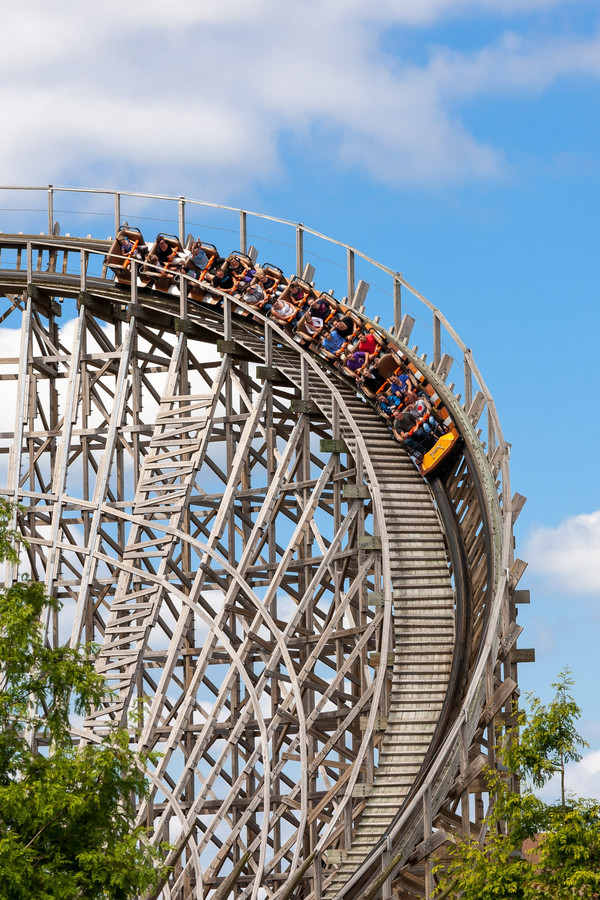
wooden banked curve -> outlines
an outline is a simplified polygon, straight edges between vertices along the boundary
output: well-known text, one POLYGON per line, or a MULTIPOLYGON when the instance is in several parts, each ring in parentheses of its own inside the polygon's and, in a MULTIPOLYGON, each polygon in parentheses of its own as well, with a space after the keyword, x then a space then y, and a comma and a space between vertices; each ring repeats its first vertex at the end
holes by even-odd
MULTIPOLYGON (((221 428, 219 402, 225 391, 223 384, 214 383, 200 399, 185 389, 187 355, 195 340, 214 343, 217 339, 225 368, 252 397, 263 397, 260 381, 279 414, 291 396, 295 395, 285 426, 306 428, 306 441, 297 453, 305 453, 305 484, 310 484, 312 460, 312 438, 320 434, 334 434, 333 444, 344 444, 350 456, 347 472, 339 465, 321 509, 335 499, 338 511, 347 497, 366 498, 360 490, 368 485, 376 490, 379 507, 367 500, 363 521, 368 516, 382 528, 380 556, 376 530, 362 529, 372 556, 356 581, 362 582, 360 599, 361 625, 355 629, 365 643, 351 661, 360 671, 360 680, 352 670, 355 683, 359 685, 350 700, 365 698, 360 717, 350 719, 337 729, 348 740, 349 754, 339 753, 339 774, 335 767, 338 759, 329 758, 331 779, 324 790, 306 790, 301 799, 307 817, 297 825, 298 851, 269 847, 270 856, 260 866, 255 844, 252 868, 238 872, 235 896, 250 897, 253 879, 260 879, 276 900, 287 900, 296 894, 308 900, 355 900, 363 895, 363 886, 372 885, 384 873, 391 857, 408 859, 420 840, 429 839, 435 824, 430 814, 413 815, 413 803, 424 809, 421 791, 426 790, 434 810, 445 804, 444 816, 453 816, 459 802, 445 783, 451 785, 472 761, 473 747, 479 750, 483 728, 487 728, 484 744, 486 752, 495 745, 498 716, 508 715, 516 685, 516 662, 521 661, 516 648, 515 600, 510 598, 524 565, 518 560, 511 570, 512 552, 505 553, 507 565, 501 568, 500 548, 510 546, 504 531, 501 535, 495 486, 481 448, 467 419, 479 400, 463 405, 451 395, 453 388, 436 381, 436 370, 423 365, 424 376, 444 397, 463 433, 465 445, 439 476, 426 483, 402 447, 388 434, 386 424, 344 376, 297 345, 272 323, 237 317, 235 304, 222 297, 215 305, 196 304, 190 295, 176 298, 141 288, 125 292, 110 279, 89 275, 86 281, 66 270, 67 250, 56 265, 54 249, 50 249, 50 265, 46 268, 46 257, 33 257, 33 271, 25 271, 26 253, 18 257, 16 268, 0 267, 0 282, 16 310, 32 304, 57 328, 54 316, 61 315, 56 296, 77 298, 80 313, 123 330, 130 344, 115 340, 110 362, 102 363, 107 370, 127 369, 129 359, 137 359, 136 340, 144 341, 151 327, 168 335, 167 344, 184 348, 180 358, 174 350, 172 358, 160 356, 159 363, 167 377, 161 395, 156 397, 159 412, 145 426, 148 439, 135 475, 136 492, 127 508, 132 528, 123 528, 124 539, 119 542, 120 558, 109 558, 116 588, 106 603, 105 629, 101 630, 103 641, 98 663, 116 694, 84 723, 89 733, 101 733, 107 717, 125 722, 136 678, 145 665, 160 667, 165 652, 155 650, 149 637, 174 580, 187 572, 176 556, 178 543, 190 538, 186 528, 186 504, 202 466, 204 432, 211 429, 213 418, 221 428), (503 639, 506 649, 498 656, 493 645, 484 688, 490 711, 470 747, 468 733, 479 715, 478 702, 463 706, 472 682, 472 674, 481 659, 485 640, 490 641, 488 623, 492 600, 496 595, 503 572, 514 572, 513 582, 506 588, 503 639), (372 621, 367 606, 378 607, 386 596, 386 622, 394 624, 390 635, 386 628, 366 633, 372 621), (461 759, 440 767, 444 739, 461 748, 461 759), (355 765, 352 754, 364 737, 364 746, 370 741, 364 764, 355 765), (293 418, 297 414, 322 418, 315 428, 293 418), (376 702, 363 687, 379 682, 376 702), (358 493, 345 495, 341 488, 350 488, 354 472, 358 493), (366 594, 374 589, 368 581, 385 586, 385 592, 366 594), (384 568, 392 587, 391 619, 389 585, 380 575, 384 568), (438 765, 438 787, 432 787, 431 773, 436 771, 434 764, 438 765), (461 722, 465 729, 459 740, 454 733, 461 722), (252 366, 257 363, 270 373, 264 376, 252 366), (505 685, 499 701, 494 701, 500 685, 505 685), (328 815, 336 826, 328 833, 328 815), (277 383, 286 385, 278 396, 277 383), (381 693, 382 680, 390 686, 381 693), (379 640, 388 652, 379 652, 379 640), (390 645, 385 647, 382 630, 390 645), (379 713, 373 726, 373 711, 379 713), (407 829, 403 823, 413 816, 407 829), (273 380, 273 389, 264 383, 273 380), (154 559, 144 565, 144 557, 154 559)), ((176 872, 172 882, 204 878, 204 890, 216 889, 215 899, 227 883, 221 865, 235 861, 238 846, 247 846, 233 828, 223 848, 204 872, 194 856, 196 849, 184 854, 182 868, 176 872)), ((323 731, 314 726, 311 738, 290 742, 291 753, 282 752, 278 764, 283 772, 283 758, 300 763, 298 748, 301 742, 316 770, 321 763, 315 747, 325 744, 334 727, 330 707, 322 710, 323 731)), ((289 803, 289 823, 299 823, 300 788, 291 790, 286 800, 284 791, 273 788, 267 805, 273 818, 286 816, 285 803, 289 803)), ((87 582, 97 577, 90 567, 103 564, 95 560, 91 542, 90 564, 85 566, 86 585, 76 572, 71 590, 80 603, 72 638, 77 643, 86 624, 83 620, 87 582)), ((259 822, 258 795, 238 796, 232 786, 233 799, 228 808, 237 824, 245 814, 259 822)), ((264 426, 250 404, 227 414, 240 432, 247 423, 249 435, 264 426)), ((244 651, 275 653, 268 641, 254 628, 244 632, 244 651)), ((267 584, 274 567, 260 557, 251 576, 267 584)), ((37 361, 41 378, 56 378, 53 344, 48 340, 51 365, 37 361)), ((341 679, 337 686, 333 677, 331 684, 343 698, 345 672, 333 654, 331 672, 341 679)), ((251 499, 243 498, 241 540, 252 524, 251 499)), ((231 724, 219 723, 212 738, 231 740, 231 724)), ((208 785, 205 811, 217 814, 222 800, 213 798, 208 785)), ((356 559, 361 559, 360 536, 347 553, 357 572, 356 559)), ((468 791, 464 789, 461 799, 463 827, 469 818, 468 791)), ((118 442, 120 426, 113 411, 111 420, 116 432, 114 443, 106 442, 106 456, 118 442)), ((177 795, 181 815, 191 815, 192 801, 177 795)), ((197 744, 192 717, 186 737, 191 753, 197 744)), ((299 725, 293 717, 286 723, 283 710, 281 727, 285 736, 299 725)), ((470 789, 477 794, 476 818, 483 819, 483 804, 480 787, 470 789)), ((345 652, 343 630, 333 634, 342 658, 345 652)), ((419 368, 417 349, 403 348, 403 353, 419 368)), ((188 669, 191 674, 199 651, 194 644, 190 652, 188 669)), ((156 728, 155 735, 169 734, 170 717, 156 728)), ((212 531, 218 544, 219 507, 217 503, 212 531)), ((314 678, 303 683, 308 697, 314 683, 322 692, 323 686, 314 678)), ((159 822, 159 833, 163 802, 155 804, 154 820, 159 822)), ((301 510, 303 483, 299 476, 296 502, 301 510)), ((26 237, 8 243, 19 251, 28 242, 26 237)), ((201 564, 196 575, 198 590, 202 589, 204 577, 201 564)), ((200 880, 196 881, 184 897, 196 897, 200 880)), ((380 896, 390 896, 393 874, 380 896)), ((200 851, 210 840, 198 832, 200 851)), ((66 461, 72 443, 63 437, 66 461)), ((249 847, 256 839, 257 829, 246 838, 249 847)), ((63 490, 62 504, 71 503, 71 497, 63 490)), ((248 746, 259 746, 253 731, 248 746)), ((73 252, 78 254, 82 241, 74 242, 73 252)), ((254 717, 248 730, 257 728, 258 717, 254 717)), ((413 872, 421 883, 421 869, 417 866, 413 872)), ((179 657, 172 656, 171 664, 179 666, 179 657)), ((266 668, 269 677, 283 676, 266 668)), ((425 862, 424 881, 430 878, 425 862)), ((226 655, 220 645, 215 655, 226 655)), ((333 465, 333 458, 326 459, 325 466, 333 465)), ((278 732, 274 724, 269 739, 278 732)), ((410 873, 400 876, 410 882, 410 873)), ((45 548, 45 536, 38 543, 45 548)), ((73 381, 73 391, 81 389, 73 381)), ((328 451, 322 445, 321 456, 328 451)), ((493 766, 493 751, 489 751, 493 766)))
MULTIPOLYGON (((455 643, 455 598, 443 528, 429 488, 404 450, 390 438, 382 421, 341 377, 336 377, 336 385, 363 437, 381 489, 390 544, 389 555, 394 596, 394 633, 390 658, 379 661, 391 671, 389 710, 379 746, 379 761, 372 786, 365 786, 366 803, 350 848, 345 850, 324 894, 324 898, 334 898, 339 889, 385 834, 416 781, 432 741, 448 691, 455 643)), ((311 372, 308 380, 310 397, 327 418, 331 415, 331 401, 322 382, 311 372)), ((274 362, 278 370, 293 382, 298 382, 298 358, 278 348, 274 353, 274 362)), ((258 355, 261 351, 260 340, 237 334, 236 341, 258 355)), ((355 439, 341 427, 342 435, 351 453, 354 449, 355 439)))

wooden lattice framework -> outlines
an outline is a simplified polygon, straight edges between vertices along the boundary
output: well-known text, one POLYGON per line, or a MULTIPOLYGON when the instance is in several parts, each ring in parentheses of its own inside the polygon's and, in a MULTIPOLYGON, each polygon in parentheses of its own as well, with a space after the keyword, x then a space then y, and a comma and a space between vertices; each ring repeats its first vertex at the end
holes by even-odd
POLYGON ((111 720, 127 726, 133 709, 141 710, 141 727, 131 727, 132 743, 164 754, 150 776, 154 796, 138 810, 158 840, 171 839, 173 872, 163 891, 170 898, 278 897, 329 898, 429 896, 433 885, 428 857, 457 831, 480 831, 487 800, 481 769, 495 763, 495 749, 517 697, 517 666, 530 652, 517 649, 516 603, 528 598, 515 588, 525 566, 513 554, 512 525, 524 498, 510 498, 506 446, 488 411, 488 448, 474 430, 488 399, 467 385, 465 403, 446 382, 452 360, 436 351, 432 368, 409 347, 410 321, 398 321, 395 339, 444 399, 463 435, 464 449, 441 478, 427 485, 366 403, 268 319, 238 318, 239 305, 226 297, 222 309, 138 289, 135 278, 125 291, 98 265, 109 242, 53 236, 1 235, 0 284, 4 327, 19 329, 21 345, 1 361, 13 401, 13 429, 4 433, 8 496, 23 506, 18 522, 30 543, 28 567, 64 605, 47 625, 50 643, 97 641, 101 648, 96 662, 114 693, 74 732, 74 739, 99 740, 111 720), (61 312, 74 301, 72 320, 61 330, 61 312))

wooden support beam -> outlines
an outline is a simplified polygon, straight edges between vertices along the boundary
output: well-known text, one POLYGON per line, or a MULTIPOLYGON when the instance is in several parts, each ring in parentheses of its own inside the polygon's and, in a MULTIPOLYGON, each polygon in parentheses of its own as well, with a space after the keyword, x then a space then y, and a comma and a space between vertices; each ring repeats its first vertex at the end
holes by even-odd
POLYGON ((348 856, 348 851, 344 849, 331 849, 324 852, 323 857, 327 865, 340 865, 348 856))
POLYGON ((320 439, 320 448, 321 452, 340 453, 348 453, 349 451, 347 443, 342 439, 320 439))
POLYGON ((478 754, 476 758, 470 763, 464 773, 456 778, 450 790, 450 796, 454 797, 459 795, 464 791, 469 789, 473 781, 478 778, 484 769, 488 764, 487 758, 482 754, 478 754))
POLYGON ((512 516, 513 526, 516 521, 526 502, 526 497, 518 493, 515 493, 512 498, 512 516))
MULTIPOLYGON (((380 666, 382 663, 382 654, 378 651, 373 651, 368 654, 368 660, 370 665, 374 667, 380 666)), ((385 663, 386 667, 392 667, 395 662, 395 655, 393 651, 389 652, 385 655, 385 663)))
POLYGON ((402 319, 398 336, 398 340, 403 344, 407 345, 411 335, 415 323, 415 319, 406 313, 402 319))
POLYGON ((309 263, 305 263, 304 268, 302 272, 302 279, 310 284, 312 282, 315 274, 315 267, 309 263))
POLYGON ((371 494, 369 486, 365 484, 344 484, 342 487, 342 499, 344 500, 365 499, 366 500, 371 498, 371 494))
MULTIPOLYGON (((374 717, 374 731, 385 731, 388 724, 388 716, 379 714, 374 717)), ((364 715, 359 717, 359 727, 361 731, 367 731, 369 720, 369 716, 364 715)))
POLYGON ((514 648, 511 652, 510 656, 512 663, 526 663, 535 662, 535 649, 531 648, 514 648))
POLYGON ((471 404, 467 410, 467 414, 474 428, 476 426, 481 416, 486 405, 486 400, 483 392, 479 391, 478 390, 471 404))
POLYGON ((253 361, 257 358, 254 355, 250 353, 242 346, 234 340, 225 340, 217 339, 217 352, 228 355, 235 359, 253 361))
POLYGON ((402 315, 402 286, 398 278, 394 278, 393 285, 394 320, 393 330, 397 334, 400 332, 402 315))
POLYGON ((516 559, 513 564, 510 570, 510 589, 514 589, 518 583, 524 572, 527 567, 527 563, 520 559, 516 559))
POLYGON ((185 319, 174 317, 173 322, 175 333, 193 334, 198 327, 195 323, 191 322, 189 319, 185 319))
POLYGON ((314 400, 310 399, 292 398, 290 406, 292 412, 298 414, 303 414, 312 416, 323 415, 317 403, 314 400))
POLYGON ((508 655, 520 635, 524 629, 515 622, 512 622, 507 633, 503 637, 500 643, 499 654, 499 659, 505 659, 508 655))
POLYGON ((444 353, 439 362, 435 368, 436 374, 444 381, 446 381, 451 369, 454 362, 453 357, 446 353, 444 353))
POLYGON ((370 286, 365 280, 359 280, 359 281, 353 296, 350 299, 350 305, 355 309, 359 309, 364 303, 370 286))
POLYGON ((259 379, 272 382, 272 383, 280 385, 289 384, 289 380, 274 366, 262 366, 260 365, 256 367, 256 374, 259 379))
POLYGON ((381 551, 382 545, 381 537, 377 535, 360 535, 357 540, 358 549, 365 551, 381 551))
POLYGON ((373 783, 358 783, 353 786, 352 792, 352 798, 364 798, 368 797, 371 792, 373 788, 373 783))
POLYGON ((500 686, 495 692, 482 711, 479 723, 480 727, 487 726, 507 702, 517 687, 517 683, 512 678, 506 678, 500 686))

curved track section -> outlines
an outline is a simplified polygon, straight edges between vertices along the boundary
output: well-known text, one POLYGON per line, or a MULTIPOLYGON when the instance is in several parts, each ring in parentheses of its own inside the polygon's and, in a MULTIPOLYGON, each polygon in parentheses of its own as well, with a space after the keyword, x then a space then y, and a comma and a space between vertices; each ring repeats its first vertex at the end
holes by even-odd
POLYGON ((225 297, 222 310, 136 288, 128 292, 86 270, 88 255, 107 250, 106 242, 2 235, 0 272, 4 326, 20 330, 20 350, 2 360, 13 396, 14 429, 5 432, 8 495, 21 503, 20 525, 30 541, 29 568, 64 602, 61 615, 48 623, 48 639, 55 644, 93 640, 101 644, 97 662, 113 692, 76 732, 82 740, 99 740, 111 721, 131 728, 132 742, 163 754, 150 777, 153 795, 138 811, 157 839, 172 841, 172 874, 163 888, 164 898, 313 898, 429 896, 434 884, 428 857, 458 830, 479 829, 487 800, 480 775, 508 721, 517 678, 515 587, 524 565, 512 558, 511 505, 498 499, 496 477, 504 458, 495 446, 486 453, 473 429, 478 403, 461 404, 439 375, 404 344, 400 346, 444 399, 463 435, 464 451, 429 485, 371 408, 340 375, 310 355, 268 319, 239 318, 239 304, 225 297), (61 329, 60 314, 74 299, 78 308, 61 329), (68 258, 80 260, 80 275, 69 274, 68 258))
MULTIPOLYGON (((387 656, 377 653, 370 662, 389 669, 391 675, 389 696, 386 703, 387 715, 381 713, 377 725, 380 732, 378 763, 372 781, 358 783, 356 794, 366 800, 349 849, 343 854, 339 871, 328 886, 324 897, 336 897, 337 887, 367 856, 376 842, 384 837, 398 809, 414 784, 429 748, 448 692, 455 639, 455 594, 451 580, 442 524, 427 486, 404 451, 388 439, 382 423, 352 389, 343 383, 335 387, 343 399, 354 427, 341 427, 340 432, 353 457, 357 457, 357 431, 361 438, 372 469, 371 489, 376 486, 381 496, 382 518, 387 546, 384 559, 393 587, 393 617, 387 656)), ((308 378, 308 394, 328 418, 332 419, 330 389, 314 374, 308 378)), ((296 362, 281 351, 273 357, 278 369, 292 380, 298 371, 296 362)), ((248 339, 240 341, 248 347, 248 339)))

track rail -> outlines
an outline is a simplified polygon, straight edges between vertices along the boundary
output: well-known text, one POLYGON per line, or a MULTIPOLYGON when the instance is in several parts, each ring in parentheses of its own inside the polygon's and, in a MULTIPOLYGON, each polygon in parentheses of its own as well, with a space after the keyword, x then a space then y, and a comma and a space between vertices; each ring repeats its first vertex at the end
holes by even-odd
MULTIPOLYGON (((481 405, 476 398, 463 405, 443 379, 448 366, 431 367, 392 334, 442 397, 464 437, 464 449, 441 478, 428 485, 373 411, 338 374, 310 356, 269 320, 240 320, 229 297, 220 311, 132 287, 128 295, 90 263, 108 242, 4 234, 0 239, 0 278, 7 324, 19 317, 23 343, 8 375, 16 380, 15 428, 3 436, 11 443, 7 493, 26 506, 20 524, 31 539, 31 569, 73 609, 70 641, 93 637, 102 643, 97 663, 117 692, 83 724, 86 740, 98 740, 109 719, 123 722, 136 697, 150 695, 139 744, 161 748, 164 760, 151 776, 157 792, 139 814, 154 826, 156 839, 174 838, 178 858, 164 897, 259 896, 325 898, 413 896, 416 884, 426 897, 433 885, 428 858, 454 831, 480 827, 487 793, 478 778, 483 761, 495 765, 494 747, 509 718, 517 681, 515 589, 524 565, 513 557, 512 525, 523 498, 511 505, 505 444, 484 449, 474 429, 481 405), (69 349, 59 333, 57 297, 78 299, 78 322, 69 349), (219 339, 222 357, 198 358, 219 339), (243 846, 251 859, 241 867, 243 846)), ((49 624, 49 639, 59 643, 65 636, 56 622, 49 624)))

